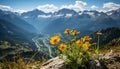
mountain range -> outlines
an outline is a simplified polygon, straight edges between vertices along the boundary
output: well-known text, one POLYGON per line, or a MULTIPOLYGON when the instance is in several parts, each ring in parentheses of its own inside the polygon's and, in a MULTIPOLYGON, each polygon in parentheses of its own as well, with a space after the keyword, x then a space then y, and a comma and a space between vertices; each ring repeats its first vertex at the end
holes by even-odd
MULTIPOLYGON (((34 27, 22 19, 18 16, 13 13, 14 12, 0 10, 0 41, 4 43, 5 42, 11 43, 9 44, 12 46, 20 45, 21 48, 26 48, 27 47, 28 48, 35 49, 36 47, 34 43, 33 41, 32 43, 32 37, 34 37, 36 35, 37 31, 34 27)), ((3 43, 0 43, 0 48, 2 44, 3 43)))
POLYGON ((120 27, 120 9, 114 10, 109 11, 105 13, 106 12, 101 12, 94 10, 89 10, 91 11, 86 10, 78 12, 77 12, 73 10, 64 8, 64 9, 59 10, 53 13, 46 13, 40 10, 36 9, 34 9, 34 10, 23 13, 20 15, 18 16, 20 17, 26 21, 27 22, 34 26, 39 32, 46 34, 50 34, 62 32, 64 29, 69 28, 73 29, 77 29, 84 33, 84 34, 88 34, 90 32, 94 32, 98 30, 107 28, 112 27, 120 27))
POLYGON ((11 23, 23 29, 32 33, 33 33, 37 32, 35 28, 31 25, 22 19, 18 16, 16 15, 12 12, 8 11, 4 11, 0 10, 0 19, 2 19, 11 23))
POLYGON ((4 58, 5 57, 10 54, 15 54, 20 51, 22 50, 24 51, 28 51, 37 49, 36 45, 35 44, 32 40, 33 36, 34 38, 37 32, 36 28, 35 28, 31 25, 12 12, 8 11, 6 11, 0 10, 0 59, 4 58))

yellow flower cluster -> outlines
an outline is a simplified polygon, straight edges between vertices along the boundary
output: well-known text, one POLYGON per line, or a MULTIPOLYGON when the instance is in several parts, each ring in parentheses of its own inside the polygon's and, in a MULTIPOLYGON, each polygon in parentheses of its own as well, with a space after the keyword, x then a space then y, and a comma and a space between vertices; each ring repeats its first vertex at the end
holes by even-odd
POLYGON ((78 30, 73 30, 67 29, 64 31, 64 34, 70 34, 75 36, 76 35, 80 33, 81 32, 76 31, 78 30))
POLYGON ((89 48, 91 45, 89 42, 92 38, 88 36, 84 36, 84 37, 76 41, 76 45, 79 46, 80 46, 84 49, 86 50, 89 49, 89 48))
POLYGON ((91 45, 89 42, 85 42, 82 47, 83 49, 88 50, 91 45))
POLYGON ((84 40, 86 40, 90 41, 92 38, 88 36, 84 36, 84 40))
POLYGON ((78 30, 73 30, 71 34, 75 36, 76 35, 80 33, 81 32, 76 31, 78 30))
MULTIPOLYGON (((84 36, 84 37, 80 39, 75 42, 77 47, 78 46, 79 46, 86 50, 88 50, 91 45, 89 42, 92 38, 88 36, 84 36)), ((54 45, 58 44, 60 41, 60 37, 55 35, 56 36, 51 37, 50 39, 50 43, 54 45)), ((80 33, 76 30, 74 30, 66 29, 64 32, 64 34, 70 34, 75 36, 79 34, 80 33)), ((67 47, 67 45, 62 43, 63 44, 60 44, 59 48, 61 51, 65 51, 67 47)))
MULTIPOLYGON (((93 47, 90 47, 94 45, 95 46, 97 45, 95 44, 97 43, 92 43, 91 45, 90 41, 93 39, 89 36, 85 36, 81 38, 77 39, 79 38, 76 38, 77 36, 80 32, 76 30, 73 30, 67 29, 64 31, 64 35, 65 33, 68 37, 68 38, 65 43, 60 43, 61 38, 59 37, 61 36, 56 36, 56 35, 51 37, 50 40, 50 44, 55 45, 59 45, 58 49, 59 48, 58 52, 59 50, 60 52, 59 51, 60 56, 59 54, 60 57, 66 56, 67 58, 66 59, 66 63, 69 64, 69 63, 72 64, 72 63, 79 64, 78 66, 84 64, 84 62, 88 61, 89 60, 94 57, 93 54, 97 54, 93 52, 98 51, 98 49, 94 50, 93 48, 95 48, 93 47)), ((102 35, 102 33, 101 32, 97 32, 97 35, 102 35)), ((96 47, 95 47, 96 48, 98 47, 96 47)), ((75 66, 76 68, 76 65, 75 66)))
MULTIPOLYGON (((50 43, 53 45, 55 45, 59 43, 60 41, 60 37, 58 36, 52 36, 50 39, 50 43)), ((59 49, 62 51, 66 50, 67 46, 68 45, 66 45, 62 43, 61 45, 60 43, 59 49)))

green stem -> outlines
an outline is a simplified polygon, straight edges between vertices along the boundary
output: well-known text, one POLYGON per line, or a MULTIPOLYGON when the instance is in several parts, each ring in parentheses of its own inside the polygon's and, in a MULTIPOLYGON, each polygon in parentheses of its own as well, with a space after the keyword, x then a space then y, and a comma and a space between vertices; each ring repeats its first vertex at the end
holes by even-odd
POLYGON ((78 69, 78 65, 75 63, 73 63, 72 68, 73 69, 78 69))
POLYGON ((98 43, 97 48, 99 51, 99 40, 100 36, 98 34, 98 43))
POLYGON ((98 39, 97 50, 97 58, 99 58, 99 53, 100 41, 100 36, 98 34, 98 39))

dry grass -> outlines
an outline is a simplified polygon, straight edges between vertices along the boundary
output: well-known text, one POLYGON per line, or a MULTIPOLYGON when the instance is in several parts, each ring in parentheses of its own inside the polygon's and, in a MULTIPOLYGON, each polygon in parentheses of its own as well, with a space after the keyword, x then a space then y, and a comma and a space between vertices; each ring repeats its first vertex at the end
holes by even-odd
POLYGON ((40 69, 40 68, 42 64, 42 62, 38 61, 33 62, 28 64, 23 61, 23 59, 19 59, 19 60, 16 61, 18 62, 14 62, 6 61, 0 64, 0 69, 40 69))
POLYGON ((120 46, 105 46, 101 48, 100 48, 99 52, 102 54, 108 53, 111 49, 112 50, 115 52, 120 52, 120 46))
MULTIPOLYGON (((32 61, 31 57, 30 59, 25 60, 26 58, 22 58, 23 57, 17 56, 17 59, 15 59, 14 61, 10 61, 7 59, 7 60, 3 60, 3 62, 2 63, 0 63, 0 69, 40 69, 41 65, 45 62, 45 59, 43 59, 43 61, 32 61)), ((15 56, 16 57, 16 56, 15 56)))

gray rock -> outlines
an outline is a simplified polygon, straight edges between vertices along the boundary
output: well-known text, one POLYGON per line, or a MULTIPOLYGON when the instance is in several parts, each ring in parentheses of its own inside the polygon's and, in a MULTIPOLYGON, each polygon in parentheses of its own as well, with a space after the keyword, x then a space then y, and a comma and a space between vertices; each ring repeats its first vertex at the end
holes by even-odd
POLYGON ((58 58, 58 57, 54 58, 53 58, 49 60, 45 63, 42 65, 41 69, 66 69, 65 64, 64 66, 64 61, 63 60, 58 58))
MULTIPOLYGON (((41 69, 67 69, 65 65, 63 60, 58 58, 58 57, 51 59, 47 61, 47 62, 42 65, 41 69)), ((88 69, 107 69, 103 63, 98 60, 93 60, 89 62, 88 61, 87 68, 88 69)))
POLYGON ((96 60, 91 60, 91 62, 90 60, 86 66, 87 66, 87 69, 107 69, 107 68, 102 61, 96 60))

